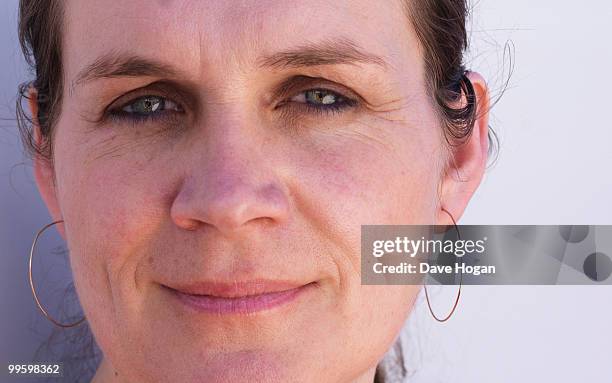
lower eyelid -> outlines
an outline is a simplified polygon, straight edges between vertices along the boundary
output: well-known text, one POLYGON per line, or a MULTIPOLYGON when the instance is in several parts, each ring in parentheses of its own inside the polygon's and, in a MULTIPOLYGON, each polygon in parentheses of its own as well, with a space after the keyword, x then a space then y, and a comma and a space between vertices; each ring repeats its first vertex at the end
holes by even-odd
POLYGON ((170 111, 164 111, 147 114, 143 114, 131 112, 124 112, 120 110, 119 111, 109 112, 108 117, 109 121, 117 123, 130 123, 134 124, 149 123, 158 123, 171 122, 175 122, 178 114, 183 114, 183 112, 168 110, 170 111))
POLYGON ((319 105, 299 102, 291 103, 289 104, 294 104, 289 107, 296 109, 296 113, 301 113, 315 115, 331 115, 345 113, 349 112, 356 107, 356 103, 346 100, 338 104, 324 105, 319 105))

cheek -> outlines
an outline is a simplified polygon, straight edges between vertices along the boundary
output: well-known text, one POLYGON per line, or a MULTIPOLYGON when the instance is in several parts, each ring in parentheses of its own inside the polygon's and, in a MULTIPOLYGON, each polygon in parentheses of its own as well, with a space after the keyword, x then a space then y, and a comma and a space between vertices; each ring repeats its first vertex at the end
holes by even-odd
POLYGON ((320 237, 316 240, 336 245, 334 251, 327 252, 333 257, 340 288, 337 309, 344 321, 352 322, 353 340, 358 347, 374 347, 368 339, 387 339, 399 331, 418 291, 419 286, 369 286, 361 284, 360 270, 361 252, 361 224, 380 225, 432 224, 436 204, 439 167, 440 142, 435 130, 436 125, 431 122, 418 129, 403 126, 398 128, 390 124, 377 127, 376 131, 386 130, 387 134, 375 136, 374 129, 358 132, 340 132, 319 136, 314 144, 292 149, 291 154, 283 153, 285 157, 293 156, 296 173, 289 177, 296 204, 308 225, 317 225, 320 237), (378 334, 377 338, 363 337, 364 333, 378 334))
MULTIPOLYGON (((71 265, 80 301, 96 338, 102 346, 114 339, 116 319, 124 316, 122 311, 126 308, 137 311, 140 305, 138 280, 135 276, 143 261, 147 244, 156 237, 164 211, 167 190, 172 188, 172 174, 154 162, 149 162, 147 167, 142 166, 143 160, 137 152, 124 154, 120 157, 104 157, 88 162, 89 156, 79 150, 57 150, 56 160, 60 202, 66 224, 66 239, 70 246, 71 265), (163 178, 153 174, 165 174, 163 178)), ((67 137, 57 137, 57 147, 74 148, 76 142, 68 144, 67 137)))
POLYGON ((140 260, 136 254, 142 254, 148 243, 154 242, 168 209, 166 190, 171 189, 172 175, 152 166, 145 171, 135 172, 136 167, 128 164, 100 164, 79 175, 75 174, 81 187, 79 193, 73 193, 65 199, 72 201, 63 209, 70 223, 70 241, 75 247, 77 259, 90 264, 86 267, 105 267, 107 272, 128 272, 128 268, 134 268, 140 260), (155 177, 154 174, 164 174, 164 177, 155 177))
POLYGON ((72 234, 71 243, 88 248, 104 248, 104 254, 100 251, 81 255, 90 259, 95 256, 109 262, 113 262, 148 240, 156 229, 167 209, 168 200, 178 181, 173 176, 174 172, 168 161, 161 160, 162 137, 151 135, 140 137, 141 133, 114 133, 109 129, 102 127, 99 132, 93 132, 88 140, 82 139, 79 131, 73 134, 67 133, 56 137, 57 146, 64 148, 58 156, 58 174, 63 212, 69 220, 72 234))
POLYGON ((311 144, 293 148, 290 152, 279 154, 292 160, 294 172, 288 178, 296 206, 307 222, 320 226, 320 232, 333 238, 332 242, 344 242, 345 248, 350 248, 350 254, 359 255, 361 224, 376 225, 433 224, 440 170, 439 165, 440 143, 433 124, 427 125, 420 129, 381 123, 375 128, 346 131, 338 130, 318 136, 311 144))

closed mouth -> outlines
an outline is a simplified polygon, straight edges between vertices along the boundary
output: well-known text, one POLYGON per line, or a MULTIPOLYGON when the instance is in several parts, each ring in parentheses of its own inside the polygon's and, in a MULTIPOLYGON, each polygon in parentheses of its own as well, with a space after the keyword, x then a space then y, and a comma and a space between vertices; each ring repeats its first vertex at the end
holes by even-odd
POLYGON ((254 281, 229 283, 207 282, 181 286, 176 288, 165 286, 179 301, 196 311, 221 315, 226 314, 248 314, 266 310, 289 303, 314 286, 316 282, 303 284, 281 281, 258 280, 254 281))

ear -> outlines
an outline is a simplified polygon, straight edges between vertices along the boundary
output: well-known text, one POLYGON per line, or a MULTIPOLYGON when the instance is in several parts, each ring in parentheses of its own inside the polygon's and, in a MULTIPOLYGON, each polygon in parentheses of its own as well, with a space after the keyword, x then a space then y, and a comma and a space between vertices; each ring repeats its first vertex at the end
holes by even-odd
MULTIPOLYGON (((55 180, 55 171, 52 159, 48 159, 37 153, 33 155, 33 169, 36 183, 40 194, 47 207, 53 221, 55 221, 63 219, 57 196, 55 180)), ((39 148, 43 140, 39 123, 37 118, 38 114, 38 94, 36 88, 30 87, 28 97, 28 102, 30 111, 32 118, 32 131, 34 144, 39 148)), ((56 225, 57 229, 65 240, 64 225, 56 225)))
MULTIPOLYGON (((490 102, 488 88, 484 79, 479 73, 469 72, 467 76, 473 86, 476 99, 476 117, 471 136, 464 144, 451 148, 450 157, 441 181, 440 206, 450 212, 456 221, 460 219, 468 203, 481 181, 486 167, 488 152, 488 126, 490 102)), ((436 216, 438 224, 451 224, 449 215, 440 209, 436 216)))

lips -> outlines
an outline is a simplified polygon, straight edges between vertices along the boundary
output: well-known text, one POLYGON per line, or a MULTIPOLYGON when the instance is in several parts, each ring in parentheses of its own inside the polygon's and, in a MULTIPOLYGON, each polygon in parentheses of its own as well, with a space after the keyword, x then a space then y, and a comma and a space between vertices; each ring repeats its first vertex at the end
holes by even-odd
POLYGON ((290 281, 270 280, 253 280, 249 281, 229 283, 217 282, 202 282, 184 285, 165 286, 181 303, 194 310, 201 312, 219 314, 248 314, 266 310, 289 303, 314 286, 316 282, 304 284, 290 281))

